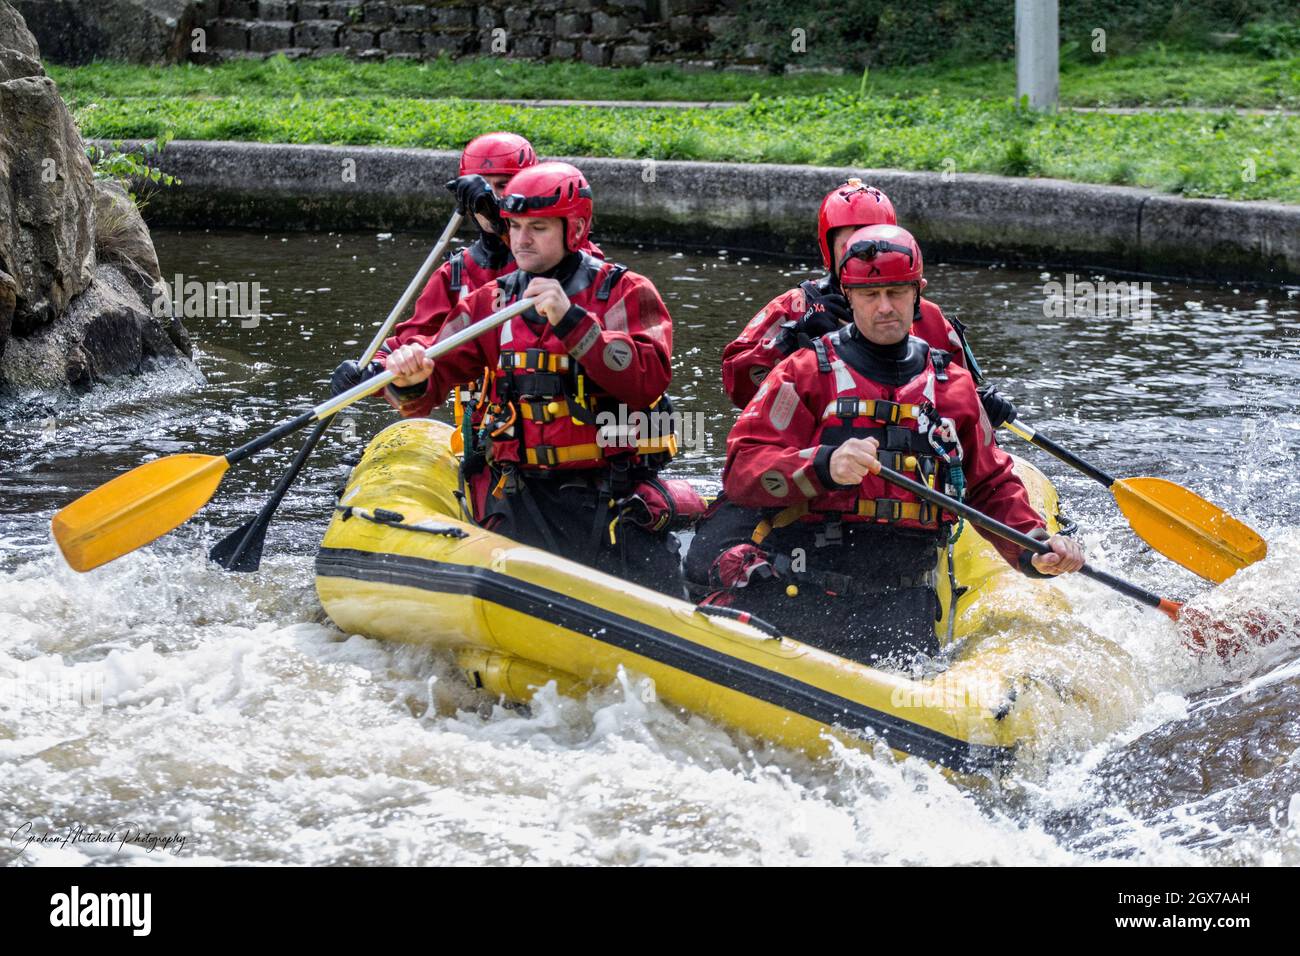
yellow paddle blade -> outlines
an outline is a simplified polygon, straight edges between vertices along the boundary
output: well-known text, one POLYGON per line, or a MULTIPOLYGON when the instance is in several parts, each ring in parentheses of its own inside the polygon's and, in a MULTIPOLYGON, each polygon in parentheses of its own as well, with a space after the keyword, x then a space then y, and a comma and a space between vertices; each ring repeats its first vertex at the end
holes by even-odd
POLYGON ((149 462, 115 478, 81 497, 58 512, 51 522, 55 540, 69 565, 79 572, 90 570, 142 546, 178 527, 207 503, 217 488, 228 466, 225 457, 196 454, 179 454, 149 462))
POLYGON ((1185 568, 1215 583, 1222 582, 1239 570, 1264 558, 1267 552, 1266 542, 1253 530, 1212 503, 1174 482, 1152 477, 1117 479, 1111 488, 1117 502, 1136 534, 1158 551, 1185 568))

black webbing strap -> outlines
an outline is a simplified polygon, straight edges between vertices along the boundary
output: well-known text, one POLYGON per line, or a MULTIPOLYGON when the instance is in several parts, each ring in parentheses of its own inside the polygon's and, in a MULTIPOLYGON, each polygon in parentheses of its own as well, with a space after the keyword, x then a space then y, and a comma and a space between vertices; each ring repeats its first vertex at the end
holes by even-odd
POLYGON ((613 262, 610 269, 598 289, 596 295, 597 300, 603 302, 608 301, 612 293, 613 288, 623 274, 627 271, 627 267, 613 262))
POLYGON ((451 266, 450 283, 453 301, 459 297, 463 282, 463 262, 464 250, 461 250, 451 257, 450 262, 451 266))
POLYGON ((517 493, 522 500, 530 519, 542 534, 549 552, 556 555, 560 553, 548 523, 542 514, 528 486, 526 478, 520 477, 517 486, 517 493))
POLYGON ((817 359, 819 373, 829 374, 832 370, 825 343, 821 338, 816 338, 812 343, 817 359))

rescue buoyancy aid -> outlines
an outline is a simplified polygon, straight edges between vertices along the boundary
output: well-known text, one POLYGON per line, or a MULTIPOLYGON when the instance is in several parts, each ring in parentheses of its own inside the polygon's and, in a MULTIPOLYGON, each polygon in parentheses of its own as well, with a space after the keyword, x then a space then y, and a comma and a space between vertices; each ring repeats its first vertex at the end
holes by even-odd
MULTIPOLYGON (((507 246, 495 237, 485 234, 472 244, 455 252, 448 260, 449 274, 448 307, 453 307, 473 290, 516 268, 507 246)), ((472 381, 456 385, 453 391, 454 413, 453 452, 463 452, 466 411, 469 415, 469 429, 480 426, 484 404, 483 379, 478 377, 472 381)))
MULTIPOLYGON (((677 452, 668 397, 662 395, 650 408, 628 411, 587 377, 544 318, 531 309, 500 327, 497 367, 486 370, 485 406, 472 449, 467 446, 466 464, 470 467, 473 453, 498 465, 511 464, 523 471, 602 469, 616 459, 621 466, 659 467, 677 452)), ((627 267, 575 252, 556 274, 570 300, 599 316, 602 303, 607 303, 627 267)), ((533 275, 517 271, 498 279, 498 309, 518 300, 533 275)))
MULTIPOLYGON (((516 265, 507 245, 485 232, 475 243, 458 251, 449 259, 450 305, 454 305, 474 290, 514 271, 516 265)), ((473 380, 456 385, 453 390, 453 420, 455 428, 452 439, 452 449, 459 455, 466 446, 465 437, 480 428, 487 401, 483 386, 485 376, 476 376, 473 380)), ((584 244, 582 251, 603 260, 603 253, 589 238, 584 244)))
MULTIPOLYGON (((818 373, 834 385, 821 391, 832 396, 821 410, 813 446, 836 446, 851 438, 875 438, 879 444, 877 456, 881 464, 942 492, 961 497, 964 486, 961 468, 962 451, 954 422, 943 414, 940 384, 948 381, 949 354, 913 337, 906 341, 905 360, 898 365, 909 369, 903 379, 884 383, 866 375, 842 354, 864 343, 851 325, 813 341, 818 373)), ((793 521, 816 522, 835 520, 888 524, 896 527, 942 532, 956 517, 870 474, 858 486, 831 490, 804 504, 783 510, 771 522, 771 527, 780 527, 793 521)), ((882 378, 890 377, 877 371, 872 374, 882 378)))

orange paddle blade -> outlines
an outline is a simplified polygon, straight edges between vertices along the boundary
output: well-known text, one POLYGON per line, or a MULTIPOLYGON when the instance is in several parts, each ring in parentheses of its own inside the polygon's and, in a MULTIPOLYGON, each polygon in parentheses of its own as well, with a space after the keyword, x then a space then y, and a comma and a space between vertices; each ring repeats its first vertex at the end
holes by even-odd
POLYGON ((79 572, 90 570, 144 545, 179 526, 206 504, 217 488, 228 466, 225 457, 196 454, 178 454, 149 462, 115 478, 81 497, 58 512, 52 520, 53 536, 68 564, 79 572))
POLYGON ((1220 583, 1241 569, 1264 558, 1267 552, 1266 542, 1253 530, 1212 503, 1174 482, 1152 477, 1117 479, 1111 489, 1121 510, 1137 535, 1158 551, 1185 568, 1209 580, 1220 583))

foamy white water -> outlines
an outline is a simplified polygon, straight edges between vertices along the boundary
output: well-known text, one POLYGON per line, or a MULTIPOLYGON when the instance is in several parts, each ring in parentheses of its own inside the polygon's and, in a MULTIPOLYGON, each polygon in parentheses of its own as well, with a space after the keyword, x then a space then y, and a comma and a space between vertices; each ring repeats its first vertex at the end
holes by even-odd
MULTIPOLYGON (((201 549, 149 548, 87 575, 74 574, 49 552, 0 577, 0 678, 28 692, 0 702, 1 815, 10 854, 21 864, 241 862, 332 863, 924 864, 1297 862, 1300 846, 1283 814, 1273 829, 1242 828, 1222 818, 1221 800, 1197 801, 1144 821, 1095 778, 1096 767, 1160 726, 1175 724, 1199 707, 1186 696, 1224 681, 1233 665, 1171 652, 1173 629, 1101 595, 1086 595, 1092 627, 1113 632, 1149 674, 1151 694, 1137 720, 1075 759, 1021 770, 999 790, 964 788, 922 762, 840 748, 821 762, 758 744, 659 702, 649 681, 631 674, 579 701, 544 691, 526 713, 470 692, 449 660, 431 651, 344 635, 320 619, 306 558, 273 559, 255 576, 228 575, 205 563, 201 549), (17 845, 32 832, 64 833, 75 826, 186 835, 186 845, 149 850, 144 844, 17 845), (1079 832, 1060 829, 1059 819, 1073 810, 1087 815, 1079 832), (89 690, 84 701, 40 691, 55 685, 89 690)), ((1253 678, 1253 686, 1296 687, 1293 659, 1253 678)), ((1137 762, 1125 771, 1135 780, 1163 770, 1137 762)), ((1292 539, 1270 561, 1296 557, 1292 539)), ((1276 772, 1295 777, 1294 763, 1276 772)))

